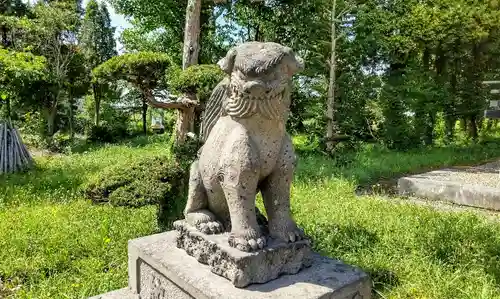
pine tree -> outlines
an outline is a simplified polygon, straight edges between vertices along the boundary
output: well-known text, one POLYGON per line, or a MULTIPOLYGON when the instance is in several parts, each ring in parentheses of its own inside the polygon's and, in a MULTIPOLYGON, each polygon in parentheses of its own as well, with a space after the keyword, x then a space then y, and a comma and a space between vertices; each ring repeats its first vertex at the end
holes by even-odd
POLYGON ((111 20, 107 5, 103 2, 100 7, 99 11, 103 26, 103 30, 101 38, 101 42, 100 55, 102 59, 101 63, 106 61, 117 55, 115 38, 114 40, 115 28, 111 24, 111 20))
MULTIPOLYGON (((85 16, 83 22, 80 41, 83 52, 87 62, 87 67, 90 71, 111 58, 117 54, 116 49, 116 44, 114 38, 114 33, 115 29, 111 25, 111 21, 107 6, 103 3, 100 7, 96 0, 90 0, 88 4, 87 4, 85 16)), ((95 125, 98 126, 100 122, 100 106, 102 90, 103 87, 96 83, 91 87, 93 88, 95 107, 95 125)))

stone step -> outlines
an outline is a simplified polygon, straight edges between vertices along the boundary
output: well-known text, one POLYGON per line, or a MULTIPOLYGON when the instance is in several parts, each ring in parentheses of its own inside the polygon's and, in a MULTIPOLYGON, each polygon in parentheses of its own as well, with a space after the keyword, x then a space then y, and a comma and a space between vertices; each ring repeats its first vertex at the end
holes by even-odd
POLYGON ((500 211, 500 166, 498 162, 495 162, 476 167, 460 168, 450 168, 401 178, 398 182, 398 190, 400 195, 419 197, 434 200, 441 200, 450 202, 455 204, 497 211, 500 211))

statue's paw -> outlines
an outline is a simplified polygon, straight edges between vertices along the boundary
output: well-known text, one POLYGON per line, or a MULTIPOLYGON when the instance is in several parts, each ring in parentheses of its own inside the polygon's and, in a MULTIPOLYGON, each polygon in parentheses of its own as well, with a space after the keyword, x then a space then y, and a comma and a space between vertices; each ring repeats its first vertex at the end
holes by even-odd
POLYGON ((238 232, 231 232, 228 241, 230 246, 235 248, 241 251, 248 252, 256 251, 262 249, 266 246, 267 242, 266 238, 256 231, 254 230, 247 230, 240 233, 238 232))
POLYGON ((279 228, 270 229, 270 233, 273 238, 286 243, 292 242, 291 243, 299 241, 306 238, 304 232, 292 221, 291 220, 288 224, 281 226, 279 226, 279 228))
POLYGON ((197 224, 196 227, 200 232, 210 235, 211 234, 219 234, 223 232, 224 230, 223 226, 220 222, 216 221, 208 221, 210 222, 205 222, 197 224))
POLYGON ((223 232, 224 228, 222 224, 217 220, 214 214, 207 210, 201 210, 199 211, 193 212, 186 214, 186 219, 189 224, 193 226, 198 230, 206 234, 218 234, 223 232))

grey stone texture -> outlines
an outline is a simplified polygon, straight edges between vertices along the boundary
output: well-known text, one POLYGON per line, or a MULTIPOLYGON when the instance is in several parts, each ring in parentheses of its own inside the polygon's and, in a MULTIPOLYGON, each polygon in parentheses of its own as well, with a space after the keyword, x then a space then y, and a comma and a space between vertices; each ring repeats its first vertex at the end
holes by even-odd
POLYGON ((371 298, 371 281, 367 274, 356 268, 346 265, 342 262, 315 254, 312 255, 311 266, 294 275, 283 275, 276 279, 265 284, 254 284, 244 288, 237 288, 228 280, 211 272, 210 266, 202 264, 177 247, 178 232, 173 231, 129 241, 129 285, 128 292, 120 291, 95 297, 101 299, 127 298, 156 299, 182 299, 186 298, 207 299, 277 299, 281 298, 322 299, 366 299, 371 298))
POLYGON ((104 294, 89 298, 90 299, 140 299, 138 295, 132 293, 129 288, 124 288, 122 289, 104 294))
POLYGON ((177 240, 177 247, 185 250, 187 254, 194 257, 200 262, 204 264, 209 265, 212 272, 228 279, 237 287, 245 287, 250 284, 261 283, 265 283, 278 277, 283 274, 296 274, 302 269, 310 266, 312 262, 310 243, 307 239, 291 243, 278 242, 271 240, 265 249, 255 252, 243 252, 228 245, 228 240, 229 234, 205 235, 184 221, 179 221, 173 224, 179 233, 177 240))
POLYGON ((400 195, 420 197, 428 199, 446 201, 461 205, 500 211, 500 161, 479 166, 473 167, 458 167, 429 172, 402 178, 398 182, 398 190, 400 195))
POLYGON ((303 69, 303 61, 290 48, 274 43, 249 42, 240 45, 230 50, 225 58, 218 63, 227 76, 214 90, 205 110, 202 123, 202 137, 204 144, 200 150, 198 159, 191 166, 188 200, 184 213, 186 220, 200 231, 209 234, 229 233, 227 240, 229 245, 245 252, 259 251, 265 247, 269 237, 286 242, 295 242, 304 238, 304 234, 291 217, 290 206, 290 191, 296 159, 292 143, 285 126, 289 113, 292 76, 303 69), (259 190, 263 197, 268 219, 268 235, 261 230, 255 214, 255 199, 259 190))

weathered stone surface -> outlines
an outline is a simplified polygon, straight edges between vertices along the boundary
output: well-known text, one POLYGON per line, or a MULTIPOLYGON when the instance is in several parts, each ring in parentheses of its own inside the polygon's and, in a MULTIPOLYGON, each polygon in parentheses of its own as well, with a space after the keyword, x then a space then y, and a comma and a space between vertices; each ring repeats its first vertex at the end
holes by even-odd
POLYGON ((230 281, 211 272, 210 267, 200 263, 194 258, 189 256, 182 250, 177 247, 177 232, 171 232, 129 241, 129 260, 133 266, 132 272, 136 273, 135 277, 136 281, 131 281, 132 290, 141 294, 141 298, 179 298, 262 299, 294 298, 309 299, 365 299, 370 298, 371 290, 371 283, 369 277, 359 269, 346 265, 339 261, 313 254, 311 266, 293 275, 285 275, 265 284, 254 284, 244 288, 235 288, 230 281), (179 294, 183 295, 180 297, 172 297, 172 294, 179 294), (160 297, 153 297, 159 293, 160 297), (182 297, 185 293, 187 297, 182 297))
POLYGON ((402 178, 398 182, 398 190, 401 195, 421 197, 426 199, 446 201, 461 205, 476 207, 494 210, 500 210, 500 166, 498 162, 495 162, 476 167, 445 169, 402 178))
POLYGON ((251 253, 243 252, 228 245, 228 234, 208 235, 202 233, 184 221, 177 221, 174 225, 179 233, 177 240, 177 247, 185 250, 187 254, 194 257, 200 262, 204 264, 209 265, 212 272, 228 279, 237 287, 244 287, 254 283, 265 283, 278 277, 283 274, 295 274, 302 269, 311 265, 312 261, 312 254, 309 240, 302 240, 292 243, 284 243, 271 240, 265 249, 251 253))
POLYGON ((246 252, 257 251, 265 247, 268 238, 259 227, 255 213, 255 200, 257 193, 261 192, 267 212, 269 236, 287 242, 296 242, 304 237, 302 230, 298 228, 290 213, 290 191, 296 159, 292 142, 285 129, 291 102, 291 77, 304 68, 303 60, 294 53, 292 49, 275 43, 249 42, 233 47, 218 64, 227 75, 225 79, 218 84, 206 106, 201 127, 204 144, 200 150, 198 159, 191 166, 188 199, 184 215, 190 224, 206 234, 230 233, 227 239, 230 246, 246 252))
POLYGON ((210 267, 200 263, 181 249, 177 248, 177 232, 173 231, 129 241, 129 288, 91 298, 94 299, 113 299, 117 298, 132 299, 213 299, 288 299, 292 298, 309 299, 371 299, 371 281, 367 274, 356 268, 347 265, 339 261, 312 253, 312 260, 311 267, 305 269, 294 275, 283 275, 276 279, 265 284, 254 284, 244 288, 237 288, 228 280, 211 272, 210 267))
POLYGON ((129 288, 125 288, 123 289, 122 289, 104 294, 89 298, 90 299, 140 299, 139 296, 132 293, 129 288))

